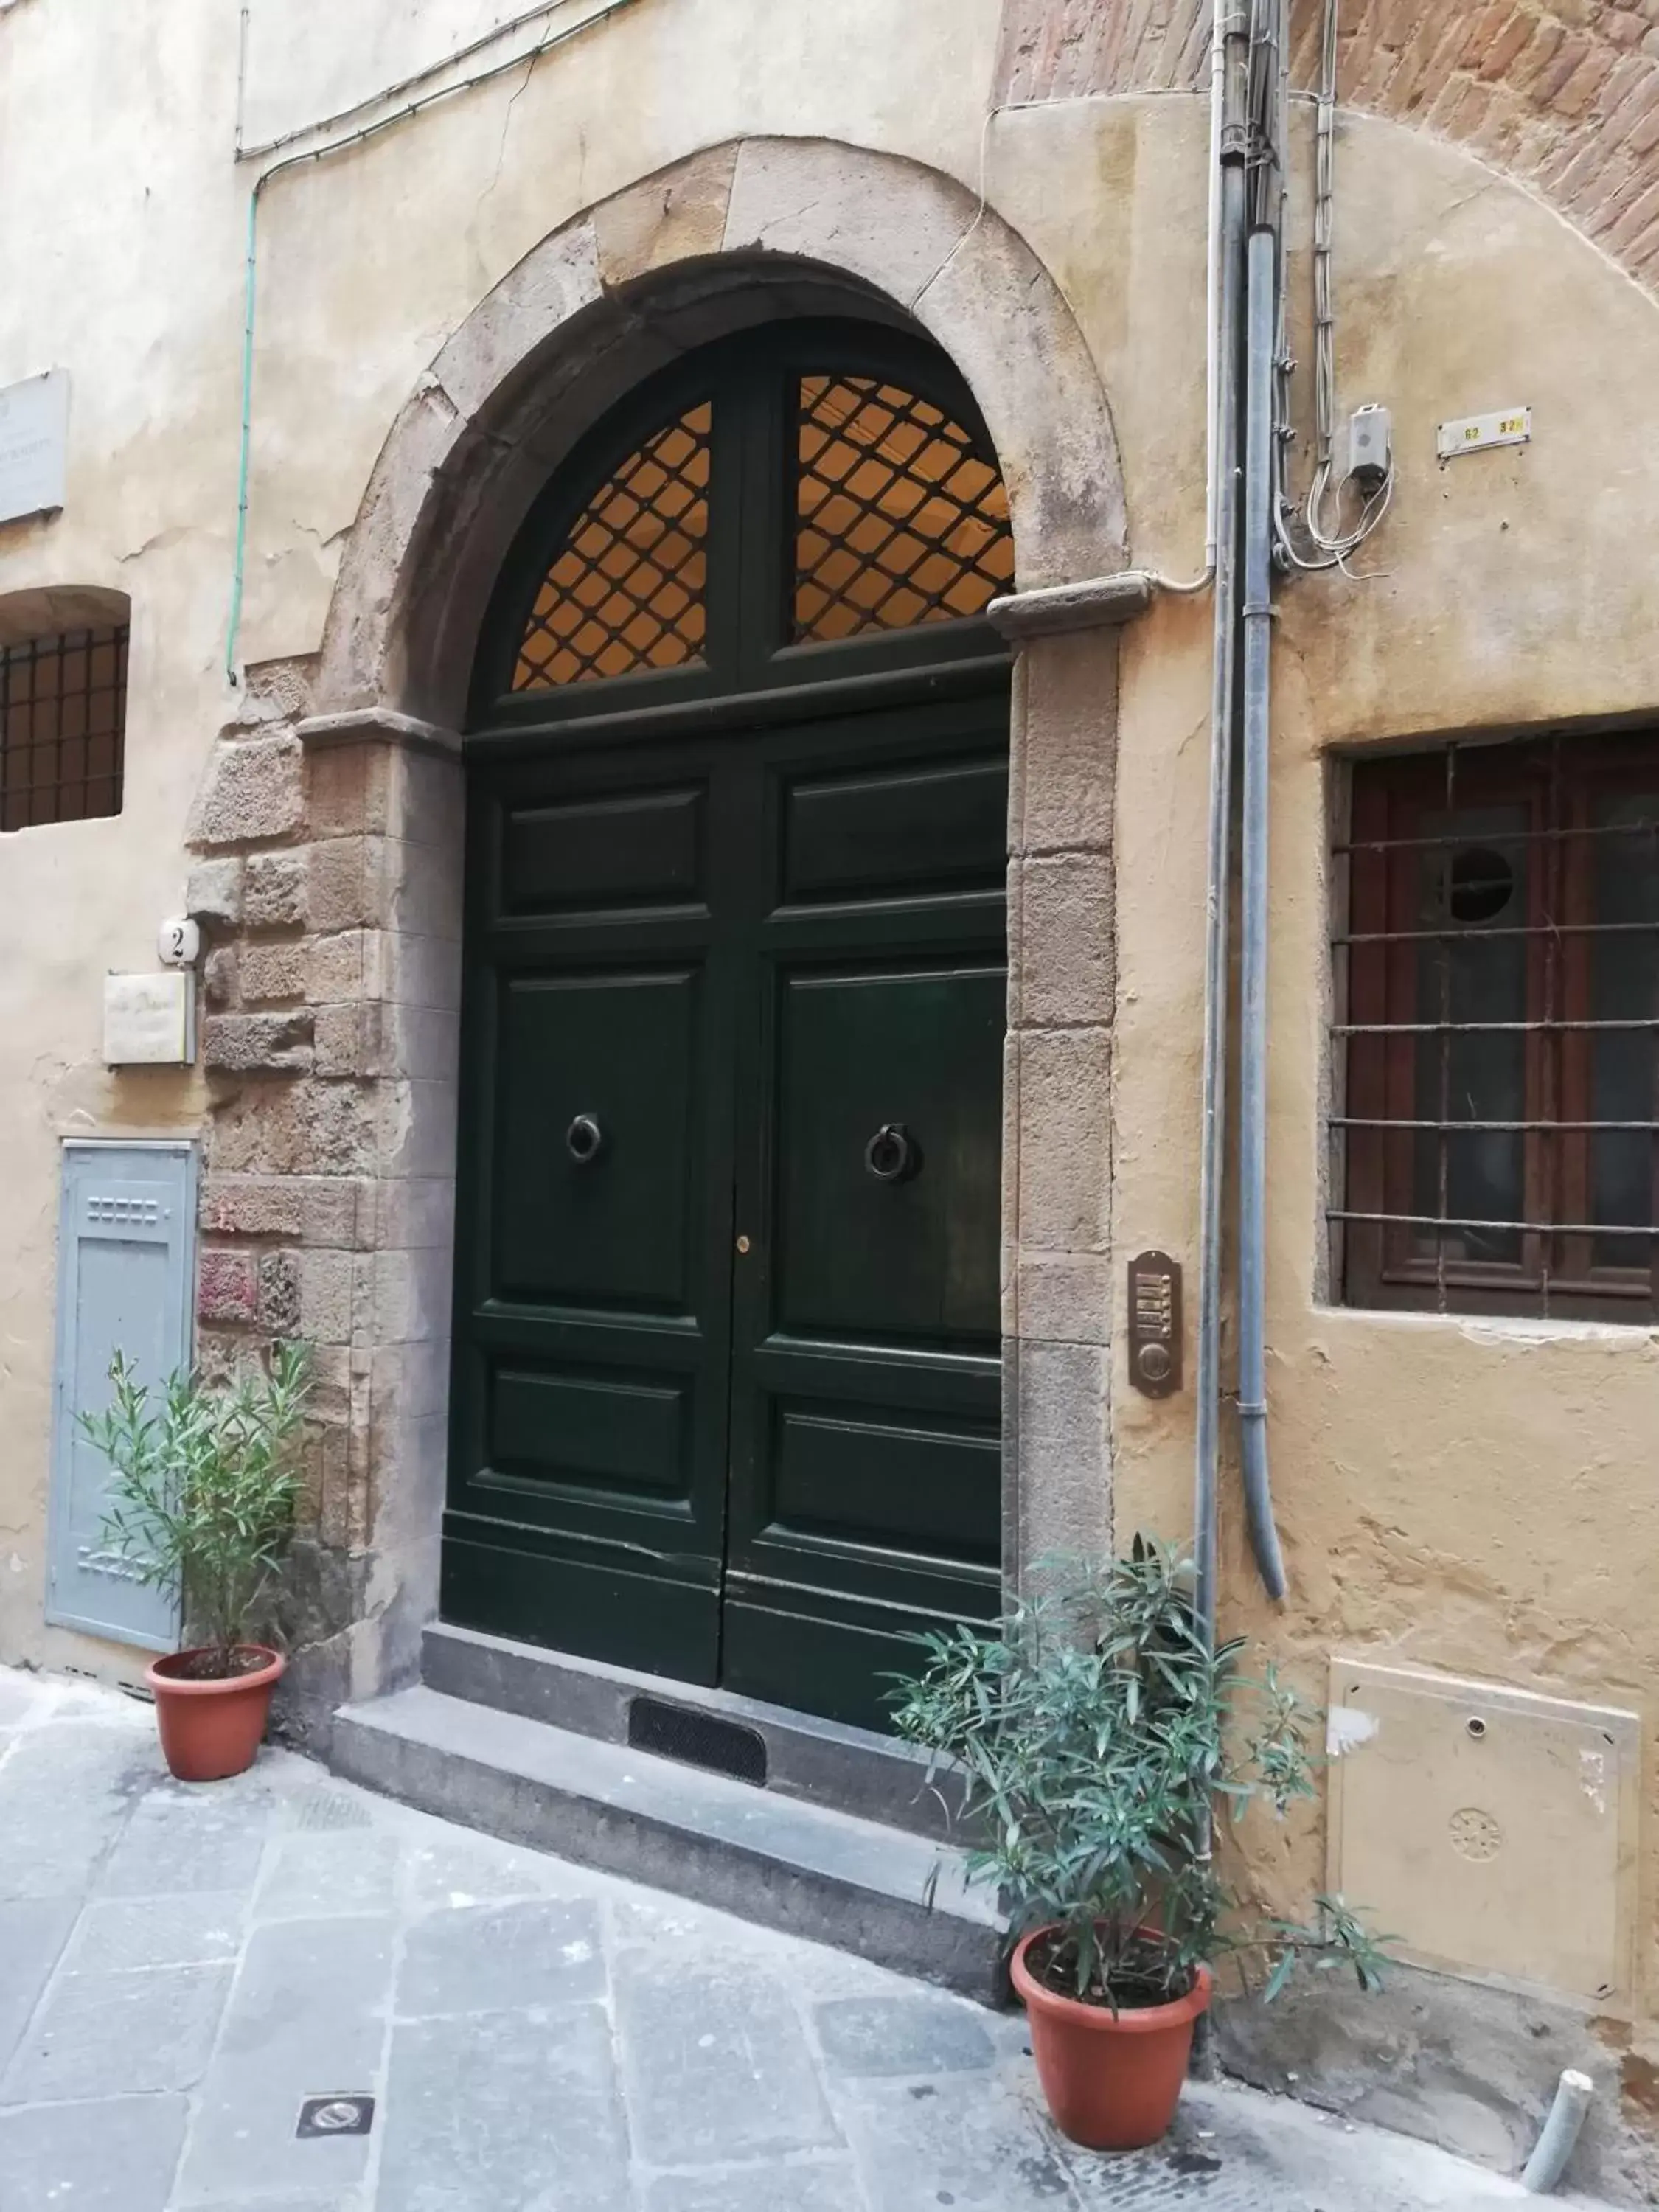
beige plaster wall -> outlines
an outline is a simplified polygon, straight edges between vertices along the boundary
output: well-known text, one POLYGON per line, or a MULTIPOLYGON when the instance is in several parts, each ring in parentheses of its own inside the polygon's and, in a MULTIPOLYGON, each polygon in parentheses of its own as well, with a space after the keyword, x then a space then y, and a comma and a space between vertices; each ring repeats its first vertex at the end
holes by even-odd
MULTIPOLYGON (((1659 1341, 1648 1329, 1365 1314, 1328 1304, 1322 1217, 1329 923, 1327 799, 1331 747, 1648 709, 1659 704, 1659 657, 1644 518, 1659 501, 1659 463, 1624 430, 1655 373, 1659 319, 1654 303, 1544 206, 1454 151, 1379 121, 1347 120, 1339 149, 1339 412, 1373 397, 1391 405, 1401 474, 1392 516, 1358 565, 1383 572, 1364 581, 1312 576, 1282 590, 1276 635, 1270 1009, 1269 1384, 1273 1479, 1292 1591, 1277 1614, 1255 1583, 1231 1465, 1223 1547, 1225 1626, 1266 1637, 1311 1696, 1322 1697, 1329 1654, 1367 1655, 1635 1709, 1645 1717, 1638 2010, 1650 2021, 1659 1992, 1659 1869, 1653 1847, 1659 1780, 1653 1686, 1659 1675, 1659 1493, 1654 1483, 1659 1341), (1534 408, 1534 444, 1440 467, 1432 453, 1438 419, 1520 401, 1534 408)), ((1203 621, 1197 607, 1166 600, 1125 637, 1118 776, 1119 972, 1115 1106, 1116 1258, 1154 1244, 1194 1253, 1207 774, 1203 621)), ((1114 1391, 1116 1529, 1186 1528, 1192 1486, 1189 1399, 1158 1406, 1131 1391, 1120 1353, 1114 1391)), ((1649 2124, 1654 2030, 1608 2021, 1597 2027, 1632 2122, 1649 2124)), ((1324 1877, 1318 1821, 1275 1842, 1259 1863, 1273 1893, 1287 1903, 1324 1877)), ((1120 403, 1134 557, 1143 558, 1141 447, 1120 403)), ((1292 346, 1307 358, 1305 262, 1291 276, 1304 325, 1292 346)))
POLYGON ((227 551, 234 512, 235 394, 223 360, 234 298, 235 198, 214 187, 234 103, 234 26, 228 11, 167 11, 96 5, 72 26, 64 9, 18 8, 0 20, 0 384, 57 364, 71 373, 71 421, 67 505, 58 520, 0 524, 0 594, 64 582, 126 592, 132 599, 125 810, 120 818, 37 829, 0 837, 0 1658, 36 1657, 131 1675, 143 1659, 41 1628, 59 1137, 188 1133, 199 1121, 201 1091, 192 1073, 158 1070, 112 1078, 100 1060, 103 972, 154 967, 156 926, 183 903, 185 821, 222 702, 216 667, 228 587, 227 551))
MULTIPOLYGON (((1653 1731, 1659 1507, 1651 1477, 1659 1353, 1647 1332, 1368 1316, 1324 1304, 1322 1224, 1326 750, 1442 731, 1642 711, 1659 704, 1659 648, 1646 551, 1659 517, 1659 459, 1639 432, 1659 380, 1659 307, 1542 203, 1462 152, 1393 123, 1346 118, 1337 157, 1340 406, 1380 398, 1393 408, 1401 477, 1369 581, 1301 580, 1284 592, 1276 655, 1270 1365, 1275 1476, 1294 1589, 1277 1620, 1255 1602, 1231 1492, 1224 1554, 1230 1621, 1266 1632, 1316 1693, 1334 1646, 1638 1707, 1653 1731), (1534 445, 1437 468, 1432 426, 1443 416, 1519 400, 1534 408, 1534 445)), ((1066 101, 986 117, 1001 13, 996 0, 861 0, 781 15, 772 0, 639 0, 603 30, 365 147, 272 184, 259 216, 257 371, 243 658, 250 663, 318 650, 345 538, 392 422, 453 331, 490 286, 570 216, 703 147, 770 133, 843 139, 932 166, 988 198, 1055 276, 1097 358, 1122 453, 1133 562, 1185 575, 1201 560, 1203 109, 1183 94, 1066 101)), ((246 174, 234 169, 236 13, 148 0, 30 0, 0 17, 0 380, 61 363, 73 379, 70 499, 60 520, 0 526, 0 592, 66 581, 126 589, 134 601, 126 811, 120 819, 0 837, 0 1656, 119 1662, 40 1628, 58 1137, 194 1127, 203 1103, 191 1077, 106 1078, 97 1060, 100 978, 106 967, 148 964, 156 920, 179 900, 189 815, 217 731, 236 706, 222 668, 234 514, 246 174)), ((1112 1267, 1146 1244, 1194 1253, 1209 648, 1208 604, 1166 599, 1124 635, 1120 670, 1112 1267)), ((1189 1517, 1191 1395, 1158 1407, 1128 1391, 1119 1354, 1112 1406, 1116 1525, 1185 1534, 1189 1517)), ((1644 2018, 1659 1998, 1659 1765, 1649 1747, 1641 1921, 1644 2018)), ((270 32, 251 49, 264 114, 304 114, 313 81, 270 32)), ((1265 1864, 1287 1898, 1318 1875, 1316 1822, 1265 1864)), ((1659 2037, 1638 2025, 1625 2073, 1633 2101, 1659 2057, 1659 2037)))
MULTIPOLYGON (((199 1127, 206 1102, 194 1074, 106 1073, 100 1058, 103 972, 152 966, 156 925, 183 902, 188 826, 218 730, 240 711, 222 670, 235 530, 248 171, 236 168, 238 9, 174 7, 164 0, 30 0, 0 20, 0 384, 57 365, 72 380, 69 493, 60 517, 0 525, 0 595, 64 582, 126 591, 133 600, 125 812, 117 820, 41 828, 0 838, 0 1654, 131 1674, 133 1657, 42 1626, 59 1139, 67 1134, 164 1134, 199 1127)), ((240 664, 317 649, 341 549, 393 417, 466 313, 535 243, 583 208, 697 149, 751 133, 823 133, 901 152, 974 179, 998 29, 998 0, 863 0, 806 15, 782 38, 766 0, 640 0, 608 26, 326 166, 278 179, 260 210, 251 491, 240 664)), ((375 60, 397 75, 512 10, 458 0, 412 46, 402 9, 356 22, 348 61, 329 68, 264 4, 251 19, 246 110, 249 133, 291 127, 368 88, 375 60)))

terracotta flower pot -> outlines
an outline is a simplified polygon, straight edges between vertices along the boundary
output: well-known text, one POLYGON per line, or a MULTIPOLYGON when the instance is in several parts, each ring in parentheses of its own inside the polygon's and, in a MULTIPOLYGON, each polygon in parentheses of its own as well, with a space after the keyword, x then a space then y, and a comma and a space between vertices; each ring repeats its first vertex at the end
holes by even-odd
POLYGON ((1090 2148, 1124 2151, 1143 2148, 1164 2136, 1173 2119, 1188 2069, 1195 2022, 1210 2005, 1213 1985, 1211 1972, 1200 1965, 1192 1990, 1176 2001, 1148 2008, 1113 2011, 1055 1992, 1036 1978, 1027 1966, 1028 1951, 1053 1931, 1040 1928, 1019 1942, 1012 1962, 1012 1982, 1026 2008, 1036 2066, 1053 2118, 1065 2136, 1090 2148))
POLYGON ((155 1696, 161 1744, 170 1771, 178 1780, 199 1783, 229 1778, 246 1771, 252 1764, 265 1732, 272 1691, 285 1670, 285 1657, 266 1646, 252 1644, 237 1647, 243 1653, 257 1654, 264 1663, 254 1669, 227 1678, 192 1677, 188 1670, 204 1656, 198 1649, 173 1653, 149 1666, 145 1678, 155 1696))

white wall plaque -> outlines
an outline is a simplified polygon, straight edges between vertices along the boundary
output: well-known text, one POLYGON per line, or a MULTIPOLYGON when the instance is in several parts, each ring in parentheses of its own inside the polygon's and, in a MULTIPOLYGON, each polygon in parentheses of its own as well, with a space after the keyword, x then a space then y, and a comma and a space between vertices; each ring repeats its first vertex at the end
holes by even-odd
POLYGON ((54 369, 0 389, 0 522, 62 508, 64 500, 69 389, 67 371, 54 369))
POLYGON ((1437 453, 1442 463, 1459 454, 1478 452, 1497 447, 1525 445, 1532 440, 1532 408, 1523 405, 1443 422, 1437 428, 1437 453))
POLYGON ((165 972, 107 975, 105 979, 103 1058, 109 1066, 189 1064, 194 1058, 193 1018, 194 975, 188 969, 165 972))

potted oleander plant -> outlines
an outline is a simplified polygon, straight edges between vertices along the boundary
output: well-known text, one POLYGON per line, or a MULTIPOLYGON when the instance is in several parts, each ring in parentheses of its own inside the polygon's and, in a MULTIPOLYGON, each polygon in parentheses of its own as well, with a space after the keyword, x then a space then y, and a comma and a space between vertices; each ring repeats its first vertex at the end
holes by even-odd
POLYGON ((119 1352, 111 1367, 112 1396, 106 1410, 78 1416, 82 1434, 111 1465, 110 1491, 101 1537, 143 1583, 179 1594, 184 1646, 150 1666, 145 1678, 155 1698, 161 1744, 170 1770, 180 1781, 205 1782, 239 1774, 252 1764, 265 1731, 272 1692, 285 1668, 281 1651, 259 1640, 304 1486, 300 1455, 312 1375, 307 1346, 277 1343, 264 1363, 251 1364, 225 1384, 181 1370, 153 1393, 119 1352))
POLYGON ((1309 1926, 1255 1915, 1217 1865, 1213 1830, 1261 1805, 1279 1819, 1316 1791, 1310 1712, 1271 1670, 1247 1676, 1238 1642, 1208 1650, 1194 1612, 1192 1570, 1168 1548, 1139 1537, 1128 1558, 1091 1571, 1054 1562, 1039 1597, 1018 1605, 991 1632, 964 1626, 920 1638, 926 1661, 894 1693, 897 1733, 961 1771, 961 1821, 971 1875, 996 1885, 1009 1916, 1012 1984, 1027 2009, 1034 2058, 1052 2116, 1066 2135, 1091 2148, 1129 2150, 1158 2140, 1174 2118, 1197 2021, 1210 2005, 1217 1966, 1226 1957, 1271 2000, 1301 1966, 1351 1971, 1365 1990, 1379 1983, 1383 1948, 1339 1898, 1321 1897, 1309 1926))

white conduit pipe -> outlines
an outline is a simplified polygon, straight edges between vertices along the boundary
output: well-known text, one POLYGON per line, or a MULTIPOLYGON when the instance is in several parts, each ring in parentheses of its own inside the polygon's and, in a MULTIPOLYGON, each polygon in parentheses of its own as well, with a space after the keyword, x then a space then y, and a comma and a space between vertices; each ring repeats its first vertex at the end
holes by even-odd
POLYGON ((1231 0, 1213 0, 1210 53, 1210 103, 1206 211, 1206 534, 1204 567, 1198 575, 1184 581, 1150 571, 1156 589, 1175 596, 1194 596, 1211 587, 1217 570, 1219 530, 1221 356, 1218 326, 1222 312, 1223 227, 1222 157, 1224 111, 1225 104, 1226 9, 1231 0))

